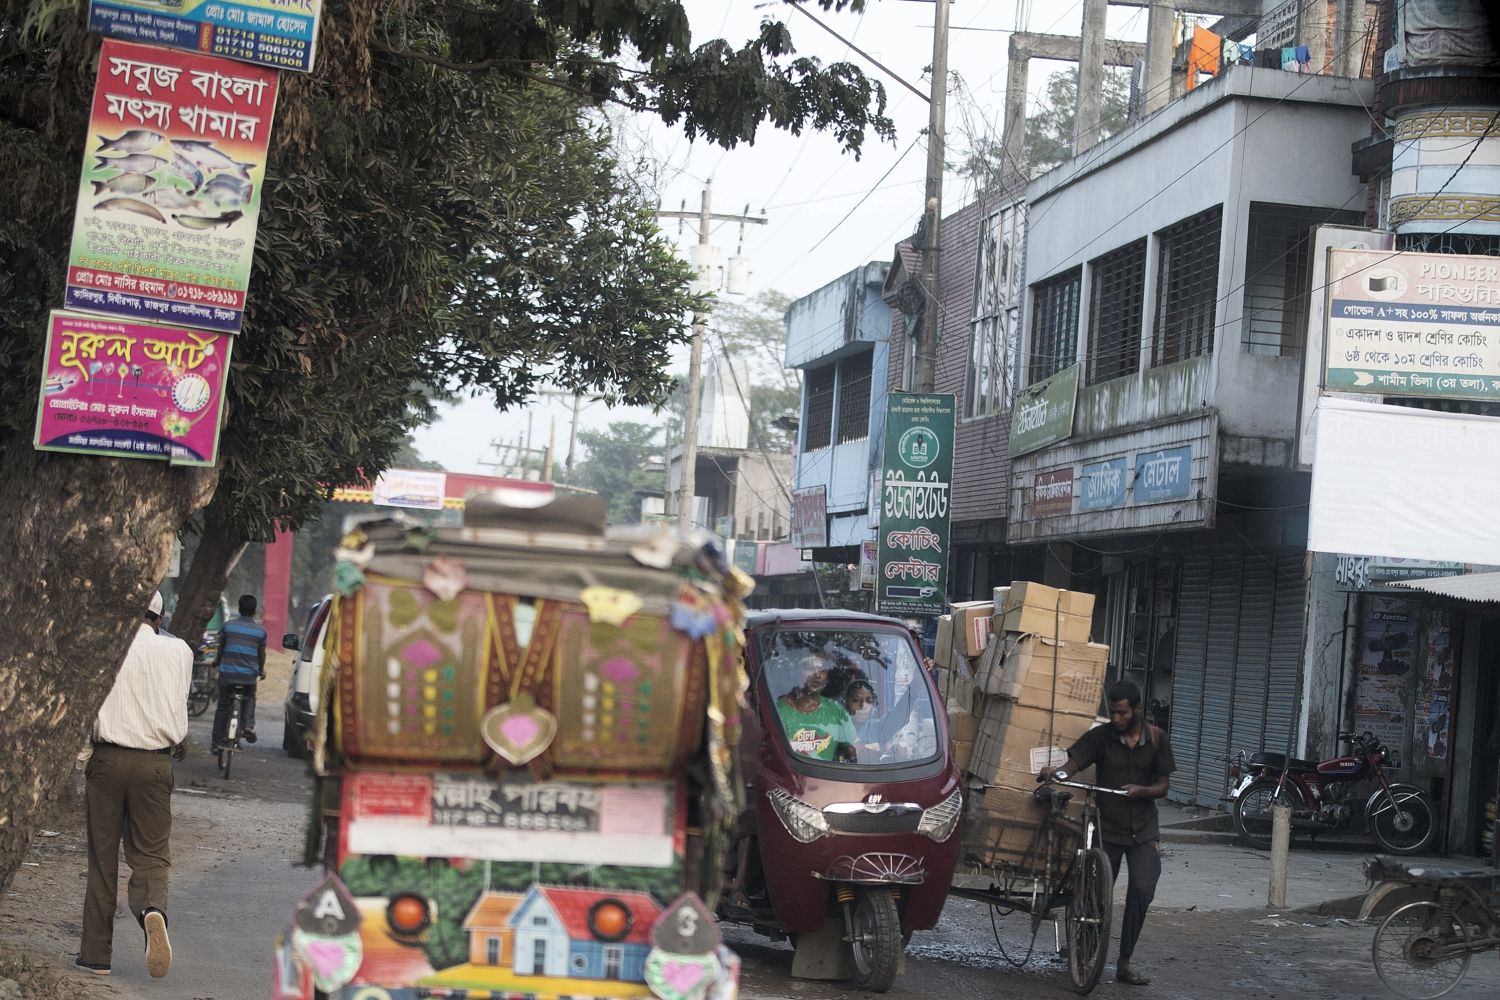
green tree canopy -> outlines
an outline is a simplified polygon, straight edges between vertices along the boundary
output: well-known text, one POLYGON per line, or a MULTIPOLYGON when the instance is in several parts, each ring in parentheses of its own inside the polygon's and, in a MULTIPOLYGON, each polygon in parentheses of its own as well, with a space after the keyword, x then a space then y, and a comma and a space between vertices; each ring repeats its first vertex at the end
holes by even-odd
POLYGON ((578 439, 586 451, 586 457, 579 464, 574 477, 578 485, 595 491, 608 500, 607 524, 614 525, 640 522, 640 500, 645 495, 660 496, 664 489, 663 473, 660 468, 662 441, 661 428, 654 425, 628 421, 611 422, 605 431, 579 430, 578 439))

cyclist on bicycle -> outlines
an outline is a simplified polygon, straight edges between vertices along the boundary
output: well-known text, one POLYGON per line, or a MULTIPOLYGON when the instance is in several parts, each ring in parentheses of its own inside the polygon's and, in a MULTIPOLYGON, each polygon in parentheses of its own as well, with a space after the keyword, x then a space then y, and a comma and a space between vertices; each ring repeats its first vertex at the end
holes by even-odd
POLYGON ((247 742, 254 743, 257 738, 254 731, 255 698, 257 680, 265 678, 266 632, 254 619, 257 608, 256 597, 246 594, 238 599, 239 616, 226 621, 221 630, 216 663, 219 673, 219 697, 213 725, 212 746, 215 752, 223 747, 234 694, 238 691, 243 698, 241 733, 247 742))

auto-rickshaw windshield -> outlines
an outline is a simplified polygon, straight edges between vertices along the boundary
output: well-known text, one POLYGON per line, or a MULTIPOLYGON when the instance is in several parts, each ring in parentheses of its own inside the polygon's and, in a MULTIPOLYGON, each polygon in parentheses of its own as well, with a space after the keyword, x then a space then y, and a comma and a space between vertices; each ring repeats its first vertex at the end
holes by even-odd
POLYGON ((932 759, 938 752, 934 705, 910 637, 896 631, 783 628, 761 633, 762 684, 772 701, 787 745, 796 757, 852 766, 879 766, 932 759))

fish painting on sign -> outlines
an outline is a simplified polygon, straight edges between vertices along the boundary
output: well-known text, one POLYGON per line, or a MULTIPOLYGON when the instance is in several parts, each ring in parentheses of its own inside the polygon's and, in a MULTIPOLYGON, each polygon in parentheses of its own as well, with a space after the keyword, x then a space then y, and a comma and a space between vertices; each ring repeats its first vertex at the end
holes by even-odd
POLYGON ((248 285, 277 85, 274 72, 214 57, 106 40, 101 52, 78 195, 65 303, 69 308, 232 333, 239 329, 248 285))

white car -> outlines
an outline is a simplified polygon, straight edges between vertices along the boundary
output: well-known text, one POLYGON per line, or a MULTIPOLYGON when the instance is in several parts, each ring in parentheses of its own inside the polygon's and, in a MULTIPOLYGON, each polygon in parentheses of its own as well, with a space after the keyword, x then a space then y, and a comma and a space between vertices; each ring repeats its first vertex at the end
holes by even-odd
POLYGON ((325 660, 325 642, 333 595, 327 595, 309 611, 305 629, 302 634, 288 633, 283 638, 283 648, 298 652, 284 704, 285 718, 283 749, 290 757, 303 758, 319 712, 323 665, 325 660))

